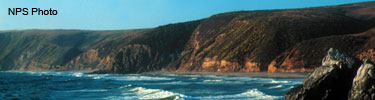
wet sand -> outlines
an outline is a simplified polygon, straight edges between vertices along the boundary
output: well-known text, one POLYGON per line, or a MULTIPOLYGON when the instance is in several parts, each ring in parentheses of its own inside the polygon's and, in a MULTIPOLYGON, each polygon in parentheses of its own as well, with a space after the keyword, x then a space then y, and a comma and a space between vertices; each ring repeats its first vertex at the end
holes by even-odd
POLYGON ((226 76, 234 76, 251 77, 269 78, 305 78, 310 73, 308 72, 302 72, 284 73, 277 73, 259 72, 247 72, 249 73, 241 72, 169 72, 160 71, 156 72, 148 72, 143 74, 170 74, 187 75, 209 75, 226 76))

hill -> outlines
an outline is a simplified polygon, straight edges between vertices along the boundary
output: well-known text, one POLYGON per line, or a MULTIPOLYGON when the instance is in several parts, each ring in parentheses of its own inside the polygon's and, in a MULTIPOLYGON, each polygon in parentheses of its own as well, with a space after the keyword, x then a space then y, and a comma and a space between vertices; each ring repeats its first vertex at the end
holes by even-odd
POLYGON ((347 35, 359 33, 366 31, 373 27, 375 22, 374 18, 375 14, 375 2, 360 3, 336 6, 308 8, 300 9, 275 10, 232 12, 215 15, 202 21, 202 22, 193 33, 186 48, 182 53, 180 58, 169 66, 170 69, 180 71, 199 71, 222 72, 257 72, 261 71, 278 72, 301 72, 310 71, 320 63, 315 58, 320 58, 325 55, 325 51, 332 46, 337 47, 344 48, 353 52, 361 52, 373 49, 373 47, 363 48, 355 48, 351 46, 374 45, 373 42, 357 38, 368 38, 373 37, 373 32, 368 33, 367 37, 351 38, 347 35), (302 48, 298 50, 292 48, 302 48))
POLYGON ((0 69, 3 70, 68 70, 84 70, 89 69, 89 67, 75 68, 66 68, 62 67, 69 63, 73 59, 95 47, 102 45, 106 41, 115 39, 119 36, 124 37, 129 34, 132 34, 143 30, 136 30, 114 31, 93 31, 71 30, 25 30, 23 31, 4 31, 0 32, 0 69))
POLYGON ((360 3, 332 6, 294 9, 248 11, 231 12, 214 15, 208 18, 199 20, 165 25, 149 29, 106 31, 64 30, 39 30, 5 31, 0 31, 0 70, 77 70, 94 71, 97 73, 138 73, 152 71, 167 71, 186 72, 190 71, 209 72, 258 72, 262 71, 273 72, 307 72, 319 66, 321 61, 319 59, 323 57, 328 49, 332 47, 342 50, 357 58, 367 58, 371 60, 375 59, 374 49, 375 6, 375 2, 364 2, 360 3))

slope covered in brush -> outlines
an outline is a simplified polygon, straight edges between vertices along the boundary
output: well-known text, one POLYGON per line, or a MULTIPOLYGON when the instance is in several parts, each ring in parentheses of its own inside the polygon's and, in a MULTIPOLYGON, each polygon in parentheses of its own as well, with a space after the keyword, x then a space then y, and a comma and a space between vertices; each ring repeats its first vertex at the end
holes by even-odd
POLYGON ((165 67, 173 61, 175 61, 183 50, 190 37, 193 30, 199 25, 200 21, 194 21, 182 23, 172 24, 158 27, 147 32, 136 38, 132 40, 126 45, 121 48, 114 56, 114 58, 110 66, 96 72, 99 73, 135 73, 160 70, 165 67))
MULTIPOLYGON (((301 42, 317 38, 332 36, 337 36, 349 34, 353 34, 363 32, 369 29, 375 25, 374 15, 375 9, 374 10, 375 2, 367 2, 363 3, 335 6, 297 9, 275 10, 253 11, 232 12, 215 15, 202 21, 202 22, 193 33, 189 43, 179 59, 170 65, 168 69, 180 71, 202 71, 225 72, 249 72, 268 71, 269 64, 286 50, 301 42)), ((297 67, 296 71, 309 71, 311 70, 302 68, 311 68, 315 63, 311 66, 306 63, 301 67, 297 67)), ((335 43, 350 46, 346 42, 340 41, 328 41, 335 43)), ((356 43, 360 45, 362 43, 356 43)))
POLYGON ((35 30, 13 31, 0 31, 0 70, 85 70, 94 71, 98 73, 135 73, 164 70, 181 72, 190 71, 235 72, 257 72, 261 71, 276 72, 302 72, 309 71, 320 64, 317 58, 321 58, 327 49, 333 47, 345 51, 358 58, 368 58, 373 60, 375 55, 374 52, 375 46, 373 27, 375 27, 375 2, 365 2, 361 3, 334 6, 294 9, 249 11, 231 12, 214 15, 208 18, 194 21, 165 25, 150 29, 107 31, 58 30, 35 30))
POLYGON ((301 71, 295 69, 310 69, 318 67, 321 65, 319 58, 323 58, 326 54, 325 51, 328 51, 329 48, 337 48, 349 54, 354 57, 361 59, 365 58, 371 61, 375 61, 375 51, 374 53, 375 45, 375 28, 374 28, 362 33, 345 35, 333 36, 318 38, 304 41, 297 44, 291 48, 285 51, 279 56, 272 61, 268 68, 268 72, 290 72, 301 71))
POLYGON ((133 31, 92 31, 70 30, 26 30, 24 31, 4 31, 0 32, 0 69, 3 70, 52 70, 59 69, 70 61, 91 48, 99 44, 105 40, 113 38, 122 34, 129 33, 133 31))

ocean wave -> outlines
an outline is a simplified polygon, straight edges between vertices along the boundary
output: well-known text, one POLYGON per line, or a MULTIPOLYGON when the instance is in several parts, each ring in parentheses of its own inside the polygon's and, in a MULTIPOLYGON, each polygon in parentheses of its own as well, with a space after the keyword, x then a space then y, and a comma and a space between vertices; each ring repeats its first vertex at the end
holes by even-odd
POLYGON ((128 91, 136 92, 137 94, 144 95, 156 92, 161 91, 158 89, 148 89, 141 87, 138 87, 134 88, 128 91))
POLYGON ((265 83, 275 81, 274 79, 270 78, 262 78, 248 77, 223 77, 224 80, 229 81, 237 81, 244 82, 259 83, 265 83))
POLYGON ((289 90, 295 87, 296 86, 290 86, 283 89, 284 90, 289 90))
POLYGON ((169 92, 171 91, 166 91, 158 89, 148 89, 142 87, 138 87, 128 90, 136 93, 138 97, 136 98, 143 100, 151 100, 168 99, 179 100, 183 100, 184 97, 187 97, 185 95, 177 93, 169 92))
POLYGON ((229 95, 214 96, 200 97, 198 98, 200 99, 209 100, 226 99, 249 99, 253 100, 251 99, 262 100, 274 100, 282 98, 282 96, 276 96, 268 95, 262 92, 257 89, 253 89, 249 90, 245 92, 239 94, 229 95))
POLYGON ((67 92, 104 92, 109 90, 103 89, 81 89, 83 90, 78 90, 64 91, 67 92))
POLYGON ((132 86, 131 84, 127 84, 129 85, 120 86, 119 89, 124 88, 128 88, 132 86))
POLYGON ((303 80, 301 81, 292 81, 291 83, 294 85, 298 84, 302 84, 303 80))
POLYGON ((38 76, 42 75, 41 72, 33 71, 22 71, 13 70, 9 71, 5 71, 5 72, 12 73, 23 73, 33 75, 37 75, 38 76))
POLYGON ((179 75, 173 74, 162 74, 160 75, 169 76, 177 76, 179 75))
POLYGON ((197 84, 242 84, 245 82, 239 81, 231 80, 233 81, 231 81, 219 79, 207 79, 200 82, 197 82, 197 84))
POLYGON ((203 80, 203 82, 222 82, 224 80, 203 80))
POLYGON ((104 77, 110 75, 108 74, 88 74, 84 76, 87 77, 91 77, 93 79, 102 79, 104 77))
POLYGON ((83 73, 81 72, 76 72, 71 75, 77 77, 82 77, 83 75, 83 73))
POLYGON ((281 81, 271 80, 270 84, 271 83, 290 83, 290 81, 281 81))
POLYGON ((192 77, 201 77, 201 75, 182 75, 180 76, 192 77))
POLYGON ((142 76, 114 76, 110 77, 106 77, 104 78, 110 79, 124 81, 151 81, 166 80, 172 80, 175 78, 162 77, 158 77, 142 76))
POLYGON ((58 76, 72 76, 77 77, 81 77, 85 74, 82 72, 61 72, 45 71, 10 71, 8 72, 17 73, 24 73, 37 76, 47 75, 58 76))
POLYGON ((253 89, 249 90, 243 93, 237 95, 240 96, 247 96, 257 98, 255 99, 270 100, 275 99, 282 98, 282 96, 276 96, 268 95, 262 92, 257 89, 253 89))
POLYGON ((275 86, 268 88, 270 89, 282 88, 282 85, 279 85, 275 86))
POLYGON ((211 78, 226 78, 228 76, 223 76, 211 75, 205 75, 202 77, 211 78))
POLYGON ((159 83, 152 83, 155 84, 163 84, 161 85, 169 84, 173 84, 184 85, 189 83, 185 83, 181 81, 171 81, 173 82, 169 82, 159 83))

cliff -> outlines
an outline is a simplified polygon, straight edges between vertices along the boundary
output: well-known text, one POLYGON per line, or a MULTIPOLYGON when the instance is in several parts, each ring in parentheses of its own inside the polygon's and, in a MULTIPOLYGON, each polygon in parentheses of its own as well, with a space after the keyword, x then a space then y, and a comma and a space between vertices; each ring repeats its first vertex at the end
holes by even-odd
POLYGON ((99 56, 96 50, 92 49, 101 45, 107 41, 115 39, 120 36, 120 37, 124 37, 127 35, 136 33, 143 30, 105 31, 93 31, 71 30, 26 30, 24 31, 4 31, 0 32, 0 69, 3 70, 87 70, 100 69, 101 67, 94 66, 90 66, 85 63, 81 63, 81 65, 71 66, 72 60, 83 60, 92 61, 97 60, 99 56))
POLYGON ((184 48, 192 32, 199 24, 200 20, 194 21, 182 23, 172 24, 164 26, 159 27, 151 30, 135 38, 124 45, 117 51, 113 55, 111 60, 109 66, 95 72, 96 73, 136 73, 152 71, 158 71, 168 66, 168 64, 177 59, 184 48))
POLYGON ((185 49, 182 53, 180 58, 171 64, 169 67, 179 72, 192 71, 229 72, 257 72, 261 71, 276 72, 303 72, 310 71, 321 63, 315 58, 320 58, 324 56, 324 51, 331 47, 342 49, 349 52, 353 55, 358 55, 363 54, 367 56, 370 51, 374 49, 373 40, 374 33, 372 29, 368 33, 358 34, 368 30, 374 26, 375 10, 375 2, 367 2, 363 3, 335 6, 297 9, 275 10, 232 12, 215 15, 204 20, 201 23, 194 31, 185 49))
POLYGON ((0 32, 0 70, 44 70, 67 71, 95 71, 98 73, 133 73, 149 71, 160 70, 162 66, 166 66, 172 61, 177 59, 193 30, 199 23, 199 20, 189 22, 165 25, 152 29, 126 30, 112 31, 96 31, 74 30, 36 30, 14 31, 6 31, 0 32))
POLYGON ((262 71, 275 72, 308 72, 320 66, 320 59, 330 47, 337 48, 358 59, 366 58, 374 62, 374 45, 375 41, 374 37, 375 17, 375 2, 364 2, 352 4, 333 6, 295 9, 273 10, 245 11, 231 12, 214 15, 208 18, 194 21, 171 24, 149 29, 106 31, 62 30, 34 30, 12 31, 0 31, 0 70, 79 70, 94 71, 97 73, 138 73, 150 71, 170 71, 183 72, 192 71, 215 72, 258 72, 262 71))

